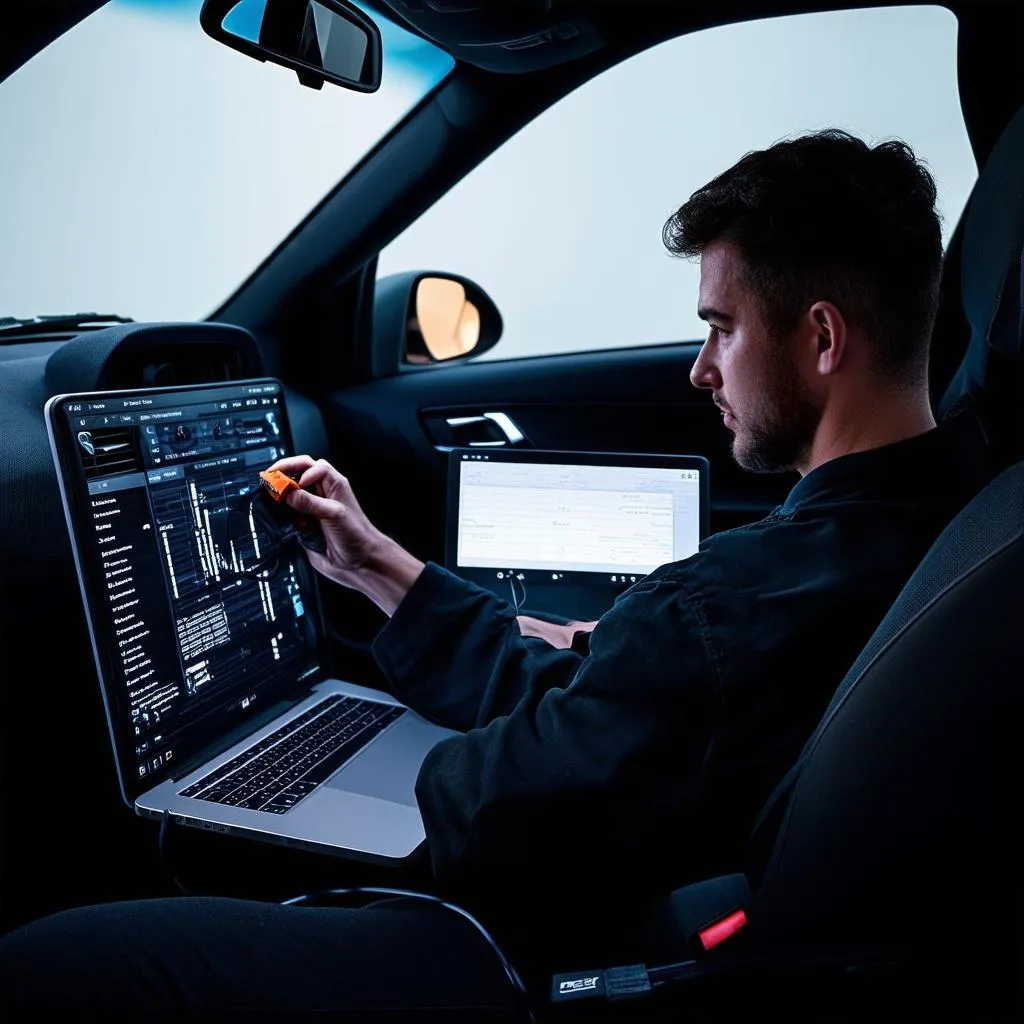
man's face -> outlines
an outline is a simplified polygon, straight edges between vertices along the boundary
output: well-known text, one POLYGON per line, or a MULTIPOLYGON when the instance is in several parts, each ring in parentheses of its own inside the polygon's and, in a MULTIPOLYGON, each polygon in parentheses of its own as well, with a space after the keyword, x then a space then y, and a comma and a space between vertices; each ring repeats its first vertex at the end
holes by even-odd
POLYGON ((733 244, 719 241, 708 246, 702 253, 698 315, 709 324, 709 333, 689 377, 694 386, 712 389, 714 402, 723 411, 725 426, 733 432, 732 454, 740 466, 752 472, 775 472, 798 468, 808 456, 821 416, 821 406, 801 372, 795 339, 774 337, 765 325, 758 300, 743 283, 741 257, 733 244))

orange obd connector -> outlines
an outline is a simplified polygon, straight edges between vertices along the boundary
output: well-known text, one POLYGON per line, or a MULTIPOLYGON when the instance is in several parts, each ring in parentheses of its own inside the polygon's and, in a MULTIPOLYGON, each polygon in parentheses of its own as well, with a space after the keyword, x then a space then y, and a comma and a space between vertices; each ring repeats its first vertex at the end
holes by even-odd
POLYGON ((300 489, 299 484, 293 479, 279 470, 260 471, 259 475, 262 483, 272 497, 279 503, 283 502, 289 491, 300 489))

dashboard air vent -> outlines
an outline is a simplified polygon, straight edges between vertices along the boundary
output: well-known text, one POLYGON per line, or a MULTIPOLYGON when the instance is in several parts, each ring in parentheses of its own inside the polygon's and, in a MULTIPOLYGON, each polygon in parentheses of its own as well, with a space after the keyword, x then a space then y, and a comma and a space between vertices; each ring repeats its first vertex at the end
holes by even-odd
POLYGON ((110 383, 112 387, 132 388, 142 386, 163 387, 236 380, 255 375, 245 352, 234 345, 204 344, 148 346, 136 352, 123 354, 114 367, 115 380, 110 383))

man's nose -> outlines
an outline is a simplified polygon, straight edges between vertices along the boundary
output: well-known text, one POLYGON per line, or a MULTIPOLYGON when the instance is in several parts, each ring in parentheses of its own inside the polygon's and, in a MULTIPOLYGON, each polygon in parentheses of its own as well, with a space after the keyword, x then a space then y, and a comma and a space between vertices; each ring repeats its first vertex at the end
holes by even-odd
POLYGON ((721 376, 715 363, 711 350, 710 339, 703 344, 703 345, 691 369, 690 376, 691 383, 698 388, 707 388, 721 390, 721 376))

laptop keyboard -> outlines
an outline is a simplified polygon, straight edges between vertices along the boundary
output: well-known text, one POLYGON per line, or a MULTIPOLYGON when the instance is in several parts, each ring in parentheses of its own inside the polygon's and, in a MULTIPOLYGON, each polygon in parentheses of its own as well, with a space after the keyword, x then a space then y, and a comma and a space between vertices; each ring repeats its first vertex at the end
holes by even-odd
POLYGON ((329 777, 366 744, 405 712, 404 708, 332 694, 283 727, 182 791, 180 795, 245 808, 281 814, 288 811, 329 777))

